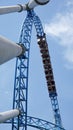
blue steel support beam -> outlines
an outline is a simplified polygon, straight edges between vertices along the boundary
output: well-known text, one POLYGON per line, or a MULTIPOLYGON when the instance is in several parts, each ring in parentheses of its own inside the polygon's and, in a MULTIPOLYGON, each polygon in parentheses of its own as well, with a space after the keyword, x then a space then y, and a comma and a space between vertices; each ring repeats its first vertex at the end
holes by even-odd
POLYGON ((20 115, 18 117, 13 119, 12 122, 12 130, 19 130, 19 129, 23 130, 27 130, 27 108, 28 92, 28 77, 29 61, 29 54, 30 50, 31 34, 33 22, 33 17, 31 12, 33 11, 27 11, 27 16, 23 24, 20 37, 19 42, 19 44, 23 44, 26 48, 26 50, 25 54, 24 54, 21 56, 17 58, 16 62, 15 77, 14 88, 13 103, 13 109, 15 109, 16 108, 20 110, 20 115), (25 125, 22 125, 23 124, 25 125))
POLYGON ((57 125, 42 119, 29 116, 27 118, 27 125, 41 130, 58 130, 56 129, 61 130, 65 130, 65 129, 60 127, 57 125))
POLYGON ((39 37, 40 38, 46 38, 42 36, 44 36, 44 32, 41 22, 39 18, 34 12, 33 10, 27 12, 27 16, 23 24, 23 25, 20 37, 19 43, 23 44, 26 48, 26 50, 25 54, 17 58, 16 62, 15 77, 14 88, 13 105, 13 109, 17 108, 18 109, 19 109, 21 113, 20 114, 19 116, 13 119, 6 122, 4 123, 12 123, 12 130, 27 130, 27 126, 30 126, 36 128, 40 130, 65 130, 65 129, 61 127, 61 122, 60 118, 59 107, 57 98, 57 94, 55 93, 49 93, 51 100, 52 105, 54 113, 55 120, 55 124, 52 123, 38 118, 27 116, 27 108, 28 92, 28 77, 29 61, 29 54, 30 50, 31 34, 33 21, 36 29, 37 34, 39 37))
MULTIPOLYGON (((48 67, 50 62, 50 68, 52 72, 51 71, 53 78, 54 79, 52 67, 50 59, 49 50, 47 46, 48 46, 47 42, 46 41, 46 36, 44 36, 44 32, 41 21, 40 21, 39 17, 35 14, 33 21, 34 19, 34 23, 36 30, 38 38, 38 42, 40 39, 40 43, 41 45, 40 46, 42 46, 43 45, 44 46, 44 47, 42 48, 45 49, 43 48, 46 46, 48 50, 48 61, 49 59, 48 67), (43 44, 43 41, 44 43, 46 45, 44 45, 43 44)), ((61 127, 62 127, 62 123, 59 109, 58 101, 57 96, 57 92, 55 91, 49 91, 49 89, 48 89, 50 98, 51 100, 51 102, 54 114, 55 122, 55 124, 61 127)), ((56 91, 55 80, 54 82, 54 88, 56 91)), ((48 73, 51 78, 49 71, 48 73)), ((47 87, 49 88, 51 86, 47 87)), ((59 130, 59 128, 56 129, 59 130)), ((50 77, 49 80, 50 82, 50 77)))
MULTIPOLYGON (((58 130, 55 128, 58 128, 60 130, 65 130, 65 129, 58 126, 57 125, 42 119, 34 117, 28 116, 27 117, 27 126, 39 129, 40 130, 58 130)), ((11 123, 13 121, 11 120, 8 121, 4 123, 11 123)), ((16 124, 17 124, 16 120, 15 123, 16 124)), ((21 124, 24 125, 24 124, 25 123, 21 124)))

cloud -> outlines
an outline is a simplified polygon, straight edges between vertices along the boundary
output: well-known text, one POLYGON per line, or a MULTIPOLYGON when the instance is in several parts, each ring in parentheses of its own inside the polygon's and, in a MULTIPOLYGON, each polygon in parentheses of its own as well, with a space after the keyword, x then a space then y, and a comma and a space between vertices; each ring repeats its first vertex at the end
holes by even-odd
POLYGON ((45 31, 47 34, 53 36, 51 37, 55 37, 61 40, 60 41, 59 43, 64 46, 67 46, 73 44, 73 27, 72 29, 73 23, 73 13, 67 13, 65 16, 61 14, 57 14, 55 19, 49 24, 45 24, 45 31))
MULTIPOLYGON (((69 11, 64 12, 66 13, 57 13, 55 17, 52 19, 51 23, 45 24, 44 29, 45 29, 45 33, 48 35, 49 35, 53 38, 57 38, 59 44, 64 47, 64 54, 63 52, 64 56, 64 59, 65 57, 66 61, 72 64, 73 64, 73 10, 69 10, 69 11)), ((73 4, 73 0, 71 3, 71 0, 69 5, 69 2, 67 3, 69 6, 73 4)))
POLYGON ((69 0, 67 3, 67 6, 73 6, 73 0, 69 0))

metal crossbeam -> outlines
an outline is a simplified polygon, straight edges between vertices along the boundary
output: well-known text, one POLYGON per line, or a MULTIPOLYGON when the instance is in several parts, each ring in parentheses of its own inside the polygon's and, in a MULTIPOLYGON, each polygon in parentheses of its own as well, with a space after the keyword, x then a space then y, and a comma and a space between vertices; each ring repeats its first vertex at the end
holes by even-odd
MULTIPOLYGON (((42 119, 34 117, 28 116, 27 117, 27 126, 33 127, 38 129, 41 130, 57 130, 57 129, 61 130, 65 130, 66 129, 62 128, 55 124, 42 119)), ((8 120, 10 121, 4 122, 7 123, 12 123, 12 120, 8 120)), ((25 124, 23 123, 20 125, 25 126, 25 124)), ((16 124, 17 124, 16 120, 15 123, 16 124)), ((24 122, 25 122, 25 121, 24 120, 24 122)))

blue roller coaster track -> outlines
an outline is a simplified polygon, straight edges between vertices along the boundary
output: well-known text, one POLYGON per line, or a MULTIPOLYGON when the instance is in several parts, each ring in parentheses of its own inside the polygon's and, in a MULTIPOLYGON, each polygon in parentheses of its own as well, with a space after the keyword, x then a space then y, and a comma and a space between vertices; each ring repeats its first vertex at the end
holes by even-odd
POLYGON ((14 86, 13 101, 13 109, 19 109, 20 111, 20 115, 18 117, 14 118, 13 119, 6 122, 7 123, 11 123, 12 125, 12 130, 27 130, 27 126, 29 126, 42 130, 65 130, 62 125, 62 124, 59 107, 57 97, 57 93, 54 79, 52 67, 50 59, 49 51, 47 42, 45 33, 44 32, 42 24, 39 18, 34 11, 35 10, 28 10, 27 13, 27 15, 25 19, 22 27, 21 34, 19 39, 19 43, 18 44, 25 46, 26 50, 26 52, 18 57, 17 57, 16 61, 15 76, 14 86), (29 65, 30 47, 31 39, 32 27, 34 23, 34 25, 36 30, 37 36, 37 42, 39 46, 43 63, 43 65, 45 72, 45 76, 46 78, 49 95, 49 96, 51 100, 52 107, 54 115, 55 122, 54 124, 50 122, 43 120, 42 119, 29 116, 28 115, 27 109, 28 95, 28 83, 29 65))

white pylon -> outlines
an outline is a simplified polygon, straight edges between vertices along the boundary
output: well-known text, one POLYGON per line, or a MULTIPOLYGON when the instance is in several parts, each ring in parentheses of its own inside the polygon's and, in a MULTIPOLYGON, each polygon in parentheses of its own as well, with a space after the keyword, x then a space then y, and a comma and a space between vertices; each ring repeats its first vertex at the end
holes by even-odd
POLYGON ((11 41, 4 37, 0 35, 0 65, 8 61, 13 58, 22 54, 22 47, 11 41))
POLYGON ((0 9, 0 16, 2 14, 6 14, 14 12, 20 12, 26 10, 30 10, 34 8, 39 5, 43 5, 47 4, 50 0, 28 0, 30 1, 26 4, 22 4, 21 6, 21 4, 10 6, 1 6, 0 9))
POLYGON ((4 123, 6 121, 15 117, 19 115, 19 110, 17 109, 13 109, 15 110, 11 110, 4 112, 0 113, 0 123, 4 123))

